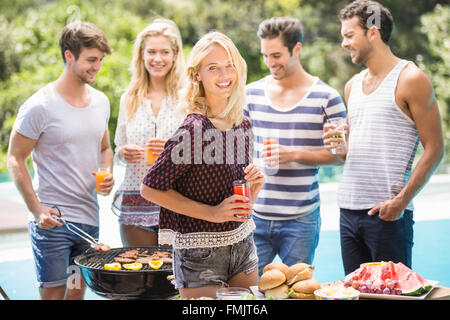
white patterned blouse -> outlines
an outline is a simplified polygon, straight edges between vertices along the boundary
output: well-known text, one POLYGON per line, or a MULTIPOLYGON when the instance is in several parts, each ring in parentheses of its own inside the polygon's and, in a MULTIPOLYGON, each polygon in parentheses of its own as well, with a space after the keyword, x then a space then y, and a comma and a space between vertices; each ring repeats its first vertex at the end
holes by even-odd
POLYGON ((169 97, 162 101, 160 110, 156 118, 151 108, 151 101, 145 98, 142 104, 138 108, 134 117, 128 122, 125 110, 125 94, 121 95, 117 127, 114 141, 116 146, 114 159, 116 163, 126 166, 124 178, 113 198, 112 211, 119 216, 119 223, 144 227, 149 227, 158 226, 160 207, 145 199, 140 196, 140 189, 143 179, 151 165, 147 164, 145 155, 138 163, 127 163, 123 159, 119 159, 118 152, 125 145, 132 144, 140 146, 145 148, 148 140, 154 138, 167 139, 171 138, 183 121, 183 116, 176 112, 176 106, 173 100, 169 97))

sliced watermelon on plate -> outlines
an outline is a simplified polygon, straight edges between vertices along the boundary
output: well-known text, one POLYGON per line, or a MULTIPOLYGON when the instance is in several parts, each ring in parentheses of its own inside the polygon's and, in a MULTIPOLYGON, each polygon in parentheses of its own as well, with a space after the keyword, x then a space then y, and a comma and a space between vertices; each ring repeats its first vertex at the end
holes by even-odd
POLYGON ((433 284, 425 280, 420 276, 402 263, 394 263, 391 261, 387 262, 381 261, 383 262, 372 262, 363 264, 356 270, 345 277, 344 282, 344 286, 352 286, 364 293, 380 293, 390 295, 420 296, 428 292, 433 288, 433 284))
POLYGON ((433 287, 429 282, 425 280, 415 272, 410 269, 402 263, 396 263, 395 266, 398 284, 398 288, 402 290, 402 295, 414 296, 421 295, 429 291, 433 287))

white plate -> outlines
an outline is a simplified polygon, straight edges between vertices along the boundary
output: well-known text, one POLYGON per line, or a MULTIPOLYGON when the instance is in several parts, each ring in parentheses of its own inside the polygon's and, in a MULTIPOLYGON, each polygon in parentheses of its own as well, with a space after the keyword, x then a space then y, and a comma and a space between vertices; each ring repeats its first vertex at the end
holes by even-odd
POLYGON ((255 299, 265 299, 265 297, 264 293, 260 292, 258 288, 258 286, 250 286, 250 289, 255 297, 257 298, 255 299))
MULTIPOLYGON (((429 294, 437 285, 439 281, 431 280, 427 280, 433 287, 427 292, 421 295, 417 296, 395 295, 378 294, 368 293, 360 293, 360 298, 367 299, 374 299, 397 300, 424 300, 429 294)), ((266 299, 264 293, 260 292, 257 286, 251 286, 250 288, 254 296, 258 299, 266 299)), ((337 281, 327 284, 330 285, 338 283, 342 283, 342 281, 337 281)), ((288 300, 294 300, 293 298, 288 300)))
POLYGON ((430 280, 425 280, 428 281, 432 286, 432 288, 427 292, 419 296, 394 295, 379 294, 367 293, 360 293, 360 298, 369 299, 376 299, 397 300, 424 300, 431 291, 435 288, 438 283, 438 281, 430 280))

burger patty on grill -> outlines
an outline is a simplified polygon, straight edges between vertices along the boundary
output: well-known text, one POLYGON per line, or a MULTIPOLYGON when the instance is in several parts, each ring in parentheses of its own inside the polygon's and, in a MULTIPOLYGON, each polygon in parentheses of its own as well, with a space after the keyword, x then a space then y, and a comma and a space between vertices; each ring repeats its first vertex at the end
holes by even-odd
POLYGON ((128 264, 129 263, 133 263, 137 261, 134 259, 119 257, 114 257, 114 261, 116 262, 128 264))
POLYGON ((118 255, 118 257, 132 259, 136 260, 139 256, 139 251, 134 249, 133 250, 129 250, 122 253, 118 255))

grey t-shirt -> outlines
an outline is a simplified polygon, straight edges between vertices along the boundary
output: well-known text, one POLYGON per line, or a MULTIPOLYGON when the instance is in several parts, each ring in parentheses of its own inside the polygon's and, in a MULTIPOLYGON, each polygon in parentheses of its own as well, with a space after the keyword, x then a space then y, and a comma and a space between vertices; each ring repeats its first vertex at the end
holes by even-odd
POLYGON ((13 128, 19 133, 37 141, 32 153, 33 166, 35 171, 33 186, 39 200, 45 205, 57 205, 67 221, 99 226, 99 209, 95 187, 95 178, 91 173, 97 169, 101 160, 101 142, 108 125, 110 114, 110 106, 109 101, 105 94, 87 85, 91 99, 90 105, 83 108, 76 108, 67 103, 58 93, 51 82, 42 88, 28 99, 20 108, 13 128))

